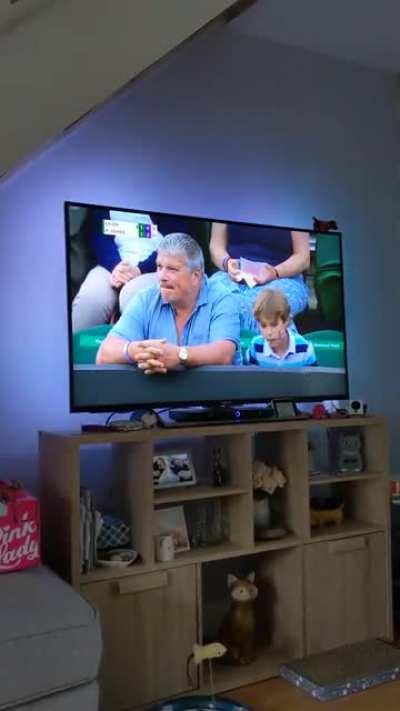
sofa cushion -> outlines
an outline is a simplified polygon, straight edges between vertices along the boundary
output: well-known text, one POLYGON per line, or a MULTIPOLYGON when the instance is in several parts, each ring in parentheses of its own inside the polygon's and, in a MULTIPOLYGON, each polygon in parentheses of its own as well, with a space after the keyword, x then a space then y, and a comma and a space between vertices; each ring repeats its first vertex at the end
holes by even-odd
POLYGON ((41 698, 12 708, 12 711, 98 711, 99 699, 99 692, 97 682, 91 682, 90 684, 86 684, 41 698))
POLYGON ((24 571, 0 575, 0 709, 8 708, 42 696, 94 680, 97 676, 101 650, 100 628, 95 610, 69 585, 43 566, 24 571))

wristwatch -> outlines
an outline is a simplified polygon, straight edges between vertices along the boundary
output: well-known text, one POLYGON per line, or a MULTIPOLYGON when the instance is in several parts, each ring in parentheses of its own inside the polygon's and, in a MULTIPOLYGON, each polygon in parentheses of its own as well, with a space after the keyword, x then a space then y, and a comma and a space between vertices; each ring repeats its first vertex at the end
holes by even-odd
POLYGON ((183 346, 178 348, 178 356, 179 360, 182 365, 187 365, 189 355, 187 347, 183 346))

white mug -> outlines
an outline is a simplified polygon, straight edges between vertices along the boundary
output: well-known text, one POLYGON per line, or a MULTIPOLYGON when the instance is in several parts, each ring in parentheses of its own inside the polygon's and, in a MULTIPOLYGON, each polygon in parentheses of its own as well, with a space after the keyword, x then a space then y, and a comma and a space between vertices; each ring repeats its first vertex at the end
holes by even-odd
POLYGON ((175 556, 175 547, 174 540, 173 536, 169 534, 159 535, 156 539, 156 557, 159 562, 165 562, 173 560, 175 556))

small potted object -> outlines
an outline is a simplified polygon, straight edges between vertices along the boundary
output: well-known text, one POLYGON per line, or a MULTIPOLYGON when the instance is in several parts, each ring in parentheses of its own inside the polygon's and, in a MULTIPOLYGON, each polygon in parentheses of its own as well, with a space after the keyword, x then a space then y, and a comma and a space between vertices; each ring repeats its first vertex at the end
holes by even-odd
POLYGON ((344 516, 344 505, 343 498, 339 496, 332 496, 328 497, 312 497, 310 501, 310 510, 311 528, 328 525, 338 525, 342 524, 344 516))
POLYGON ((255 460, 253 467, 253 486, 254 508, 254 518, 255 538, 260 540, 283 537, 287 531, 283 527, 274 525, 271 509, 271 498, 277 489, 283 488, 287 482, 287 478, 279 468, 268 464, 259 460, 255 460))

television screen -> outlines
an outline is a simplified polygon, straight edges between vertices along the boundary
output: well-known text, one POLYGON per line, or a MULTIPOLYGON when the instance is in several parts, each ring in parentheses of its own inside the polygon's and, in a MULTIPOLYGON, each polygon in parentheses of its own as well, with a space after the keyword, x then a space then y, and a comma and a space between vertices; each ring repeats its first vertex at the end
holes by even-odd
POLYGON ((313 401, 348 398, 344 312, 341 233, 335 232, 318 233, 302 228, 265 225, 149 211, 65 202, 65 215, 70 371, 70 405, 72 411, 129 411, 137 408, 265 402, 273 400, 313 401))

